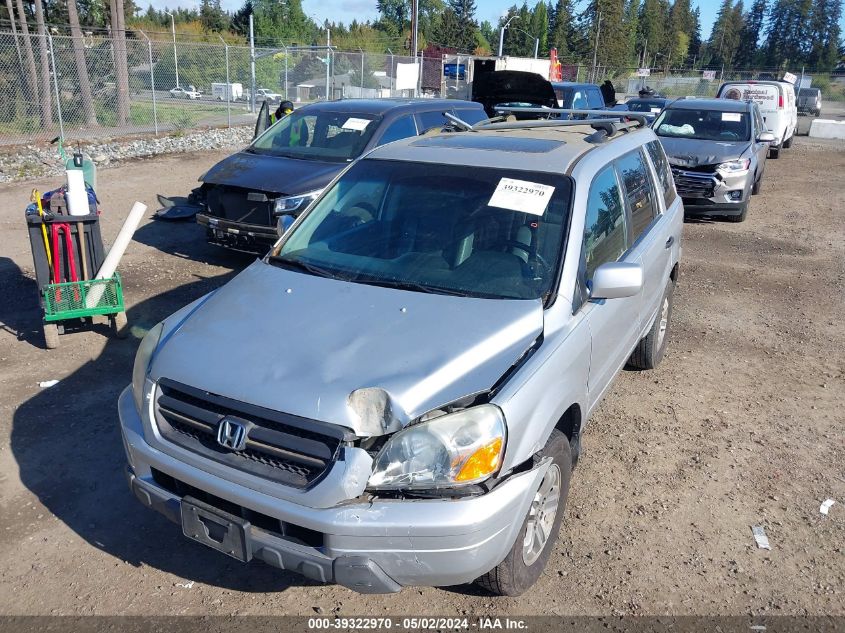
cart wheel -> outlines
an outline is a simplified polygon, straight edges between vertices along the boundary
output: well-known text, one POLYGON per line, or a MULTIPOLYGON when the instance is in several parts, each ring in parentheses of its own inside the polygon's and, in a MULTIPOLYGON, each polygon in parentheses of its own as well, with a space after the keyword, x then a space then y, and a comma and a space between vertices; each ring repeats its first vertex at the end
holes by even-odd
POLYGON ((111 323, 112 329, 116 337, 122 339, 126 338, 128 334, 127 320, 126 313, 122 311, 115 314, 111 317, 111 323))
POLYGON ((45 343, 47 349, 56 349, 59 345, 59 331, 58 326, 54 323, 48 323, 43 325, 43 331, 45 343))

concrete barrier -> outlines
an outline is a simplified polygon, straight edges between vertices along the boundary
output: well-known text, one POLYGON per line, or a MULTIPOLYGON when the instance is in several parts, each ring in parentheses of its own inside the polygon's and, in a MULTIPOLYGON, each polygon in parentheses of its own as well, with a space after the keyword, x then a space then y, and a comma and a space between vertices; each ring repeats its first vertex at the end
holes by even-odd
POLYGON ((845 139, 845 121, 838 121, 826 119, 814 119, 811 124, 809 133, 809 137, 833 139, 845 139))

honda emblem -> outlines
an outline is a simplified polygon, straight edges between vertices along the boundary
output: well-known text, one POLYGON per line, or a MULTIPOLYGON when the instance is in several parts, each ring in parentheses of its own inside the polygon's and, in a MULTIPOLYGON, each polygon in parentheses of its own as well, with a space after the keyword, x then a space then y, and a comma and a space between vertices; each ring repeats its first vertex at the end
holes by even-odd
POLYGON ((217 437, 218 444, 225 448, 235 451, 240 451, 245 448, 247 435, 245 426, 241 423, 231 418, 223 418, 219 424, 218 428, 217 437))

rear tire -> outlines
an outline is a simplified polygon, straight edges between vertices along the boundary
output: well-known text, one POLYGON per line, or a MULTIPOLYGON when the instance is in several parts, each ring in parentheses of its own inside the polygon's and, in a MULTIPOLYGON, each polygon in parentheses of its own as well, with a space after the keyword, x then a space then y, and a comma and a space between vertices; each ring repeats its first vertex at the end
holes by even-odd
POLYGON ((503 561, 493 569, 476 580, 477 584, 494 594, 502 596, 520 596, 537 581, 546 566, 558 536, 567 500, 572 469, 572 458, 569 440, 561 430, 554 429, 544 448, 533 458, 536 465, 549 456, 552 461, 537 491, 514 544, 503 561), (554 517, 548 517, 553 510, 554 517))
POLYGON ((780 156, 780 147, 774 148, 776 147, 770 147, 768 157, 770 159, 778 159, 780 156))
POLYGON ((673 299, 675 283, 670 279, 667 284, 663 295, 658 313, 648 333, 638 343, 628 361, 628 368, 643 370, 653 369, 661 362, 667 346, 673 308, 673 299))

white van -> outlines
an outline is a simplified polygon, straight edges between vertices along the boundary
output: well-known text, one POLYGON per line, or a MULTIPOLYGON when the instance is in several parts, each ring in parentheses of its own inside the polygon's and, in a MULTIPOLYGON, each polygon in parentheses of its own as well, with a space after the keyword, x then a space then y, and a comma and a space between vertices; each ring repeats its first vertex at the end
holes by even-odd
POLYGON ((769 157, 775 159, 779 157, 781 148, 789 148, 797 129, 798 118, 797 113, 797 103, 794 86, 788 82, 778 81, 738 81, 722 83, 717 94, 717 98, 725 98, 745 101, 750 100, 758 103, 765 124, 768 130, 774 134, 776 139, 770 146, 769 157))

